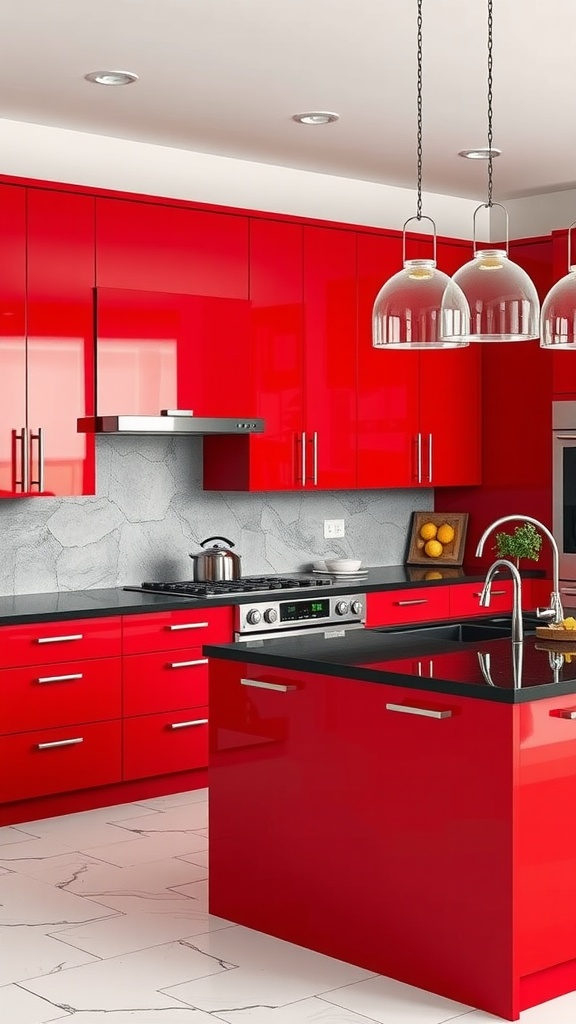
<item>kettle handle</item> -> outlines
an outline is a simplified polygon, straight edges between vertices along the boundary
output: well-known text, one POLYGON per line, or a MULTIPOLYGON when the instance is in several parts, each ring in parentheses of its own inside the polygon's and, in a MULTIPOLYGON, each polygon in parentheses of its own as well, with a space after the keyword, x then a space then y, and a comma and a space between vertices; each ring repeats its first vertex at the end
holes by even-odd
POLYGON ((200 543, 200 547, 203 547, 211 541, 214 540, 222 540, 231 548, 235 546, 233 542, 224 537, 220 536, 213 536, 206 539, 200 543))

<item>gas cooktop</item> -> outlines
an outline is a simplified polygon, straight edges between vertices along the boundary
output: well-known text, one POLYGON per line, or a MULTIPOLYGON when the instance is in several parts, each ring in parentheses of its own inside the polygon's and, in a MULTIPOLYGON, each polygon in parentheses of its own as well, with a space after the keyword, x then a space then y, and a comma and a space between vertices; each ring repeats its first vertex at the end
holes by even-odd
POLYGON ((214 582, 188 581, 170 583, 154 582, 145 582, 138 586, 125 586, 123 590, 139 591, 191 598, 199 598, 214 597, 230 594, 240 595, 285 590, 311 589, 330 586, 335 582, 332 578, 299 576, 289 577, 270 575, 272 576, 249 576, 238 579, 214 582))

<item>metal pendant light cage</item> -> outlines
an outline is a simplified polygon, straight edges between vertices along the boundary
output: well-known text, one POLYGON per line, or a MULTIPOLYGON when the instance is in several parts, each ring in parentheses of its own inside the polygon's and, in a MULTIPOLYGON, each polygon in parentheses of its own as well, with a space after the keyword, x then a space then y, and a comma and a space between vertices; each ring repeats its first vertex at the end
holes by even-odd
POLYGON ((487 106, 488 128, 488 190, 487 201, 475 210, 473 221, 473 259, 462 267, 454 274, 453 279, 461 288, 469 303, 471 315, 469 341, 474 342, 514 342, 532 340, 539 338, 539 299, 535 286, 526 272, 509 258, 509 237, 508 214, 502 204, 493 202, 493 0, 488 0, 488 47, 487 106), (487 209, 491 212, 496 206, 504 210, 506 219, 505 248, 476 247, 476 218, 480 209, 487 209))
POLYGON ((372 345, 384 349, 426 349, 463 347, 468 344, 470 313, 467 301, 461 289, 453 279, 436 268, 436 226, 434 220, 422 215, 422 0, 417 0, 417 62, 418 66, 417 95, 417 213, 403 224, 403 268, 382 286, 374 302, 372 320, 372 345), (420 222, 424 219, 432 223, 433 254, 431 259, 406 259, 406 227, 412 220, 420 222))
POLYGON ((560 350, 571 351, 576 351, 576 265, 572 265, 571 248, 571 232, 576 225, 573 221, 568 230, 568 273, 551 288, 543 302, 541 314, 540 343, 541 347, 556 351, 560 350))

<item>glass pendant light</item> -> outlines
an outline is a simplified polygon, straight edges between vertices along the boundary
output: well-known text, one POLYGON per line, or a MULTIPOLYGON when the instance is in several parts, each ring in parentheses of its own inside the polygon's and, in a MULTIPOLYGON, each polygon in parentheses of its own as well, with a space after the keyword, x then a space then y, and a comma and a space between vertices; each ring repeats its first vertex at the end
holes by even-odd
POLYGON ((468 301, 471 313, 471 325, 468 340, 472 342, 507 342, 531 340, 539 338, 539 301, 536 288, 526 272, 508 257, 508 213, 500 203, 494 203, 492 198, 493 186, 492 74, 493 60, 493 0, 488 0, 488 188, 487 201, 475 210, 473 221, 473 259, 454 274, 453 280, 460 286, 468 301), (480 209, 492 210, 496 205, 504 210, 506 217, 505 248, 477 248, 476 237, 476 218, 480 209))
POLYGON ((552 350, 576 350, 576 265, 571 264, 571 231, 576 225, 576 221, 568 228, 568 273, 550 289, 542 305, 541 320, 540 347, 552 350))
POLYGON ((447 275, 438 270, 436 264, 436 227, 434 221, 422 215, 422 0, 417 0, 417 50, 418 68, 417 91, 417 156, 418 160, 417 213, 403 224, 403 269, 385 283, 378 294, 374 303, 372 322, 373 326, 372 343, 374 347, 386 349, 429 349, 462 347, 468 344, 467 333, 469 329, 470 313, 467 301, 459 286, 447 275), (406 259, 406 227, 413 220, 421 221, 423 218, 433 225, 433 259, 406 259))

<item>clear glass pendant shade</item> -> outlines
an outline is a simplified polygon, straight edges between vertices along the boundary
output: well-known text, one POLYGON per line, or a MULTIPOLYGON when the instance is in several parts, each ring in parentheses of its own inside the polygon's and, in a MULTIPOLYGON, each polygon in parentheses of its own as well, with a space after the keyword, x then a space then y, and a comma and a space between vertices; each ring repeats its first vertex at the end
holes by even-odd
POLYGON ((404 268, 387 281, 379 291, 373 307, 373 346, 377 348, 396 349, 427 349, 463 347, 468 344, 468 333, 470 322, 470 310, 463 292, 453 279, 437 269, 435 260, 431 259, 404 260, 404 268))
POLYGON ((541 319, 541 347, 557 350, 576 350, 576 266, 572 266, 568 274, 555 284, 549 292, 542 306, 541 319))
POLYGON ((468 340, 472 342, 510 342, 531 340, 539 337, 539 321, 540 305, 535 286, 526 272, 519 266, 510 260, 506 251, 499 249, 484 249, 476 251, 473 259, 458 270, 452 279, 461 288, 469 303, 471 320, 468 340))

